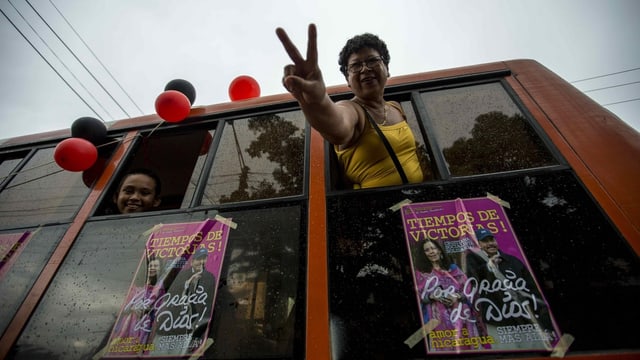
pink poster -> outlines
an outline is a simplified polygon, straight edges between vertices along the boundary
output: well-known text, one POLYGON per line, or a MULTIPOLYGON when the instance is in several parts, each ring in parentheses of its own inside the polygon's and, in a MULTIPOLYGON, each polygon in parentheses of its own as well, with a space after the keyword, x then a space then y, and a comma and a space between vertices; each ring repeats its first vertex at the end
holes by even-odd
POLYGON ((551 351, 560 338, 560 333, 513 229, 501 205, 489 198, 473 198, 409 204, 401 207, 406 240, 410 253, 417 301, 422 319, 427 353, 478 353, 526 351, 551 351))
POLYGON ((133 355, 140 358, 172 358, 194 355, 204 350, 209 331, 209 324, 212 318, 217 288, 229 232, 228 224, 214 220, 206 220, 201 222, 169 224, 164 224, 155 228, 147 241, 145 250, 127 296, 111 334, 106 352, 104 357, 116 358, 121 357, 131 358, 133 355))

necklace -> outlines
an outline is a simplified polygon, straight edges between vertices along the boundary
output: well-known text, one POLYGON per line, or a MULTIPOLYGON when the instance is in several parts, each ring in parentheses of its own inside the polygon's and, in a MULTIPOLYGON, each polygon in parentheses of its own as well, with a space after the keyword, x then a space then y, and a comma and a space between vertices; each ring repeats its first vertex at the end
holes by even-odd
POLYGON ((383 126, 387 124, 387 109, 388 107, 385 103, 384 108, 384 119, 382 123, 380 123, 378 124, 383 126))

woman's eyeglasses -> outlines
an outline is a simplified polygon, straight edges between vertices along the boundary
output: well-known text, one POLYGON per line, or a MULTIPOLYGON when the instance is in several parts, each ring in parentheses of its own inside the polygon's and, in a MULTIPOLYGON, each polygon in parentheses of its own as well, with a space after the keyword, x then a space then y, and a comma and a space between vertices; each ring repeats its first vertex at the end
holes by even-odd
POLYGON ((365 67, 371 70, 375 67, 382 63, 383 59, 382 57, 378 56, 377 57, 373 57, 363 61, 359 62, 352 63, 348 65, 347 69, 349 73, 354 74, 360 73, 363 69, 365 67))

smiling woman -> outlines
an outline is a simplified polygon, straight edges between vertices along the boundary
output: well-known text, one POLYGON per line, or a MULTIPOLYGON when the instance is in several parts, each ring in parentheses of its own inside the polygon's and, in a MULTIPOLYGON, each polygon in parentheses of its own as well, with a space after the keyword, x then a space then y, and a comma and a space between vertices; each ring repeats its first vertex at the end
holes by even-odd
POLYGON ((334 145, 334 149, 343 174, 342 182, 355 189, 423 182, 424 177, 416 148, 416 141, 400 103, 385 100, 383 96, 389 73, 389 52, 384 41, 370 33, 355 36, 346 42, 339 56, 340 69, 354 95, 351 99, 334 102, 329 97, 317 62, 316 33, 316 25, 310 24, 308 33, 307 59, 303 59, 297 49, 283 29, 277 29, 277 34, 294 64, 285 66, 284 70, 283 85, 298 101, 310 125, 320 132, 324 138, 334 145))

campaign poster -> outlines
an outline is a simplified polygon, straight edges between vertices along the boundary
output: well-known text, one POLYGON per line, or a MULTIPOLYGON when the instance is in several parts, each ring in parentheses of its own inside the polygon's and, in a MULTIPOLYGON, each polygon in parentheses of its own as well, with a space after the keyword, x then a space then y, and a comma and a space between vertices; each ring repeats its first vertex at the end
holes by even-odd
POLYGON ((425 330, 424 334, 427 353, 479 353, 525 351, 551 351, 559 340, 560 333, 550 311, 506 214, 499 203, 489 198, 472 198, 408 204, 401 206, 402 219, 412 267, 417 301, 425 330))
POLYGON ((130 358, 134 356, 140 358, 171 358, 192 356, 203 351, 209 331, 209 324, 212 318, 217 288, 229 232, 228 224, 218 221, 209 219, 201 222, 163 224, 156 227, 148 238, 144 252, 126 298, 112 331, 104 357, 109 358, 130 358))
POLYGON ((25 244, 31 233, 32 232, 27 231, 22 233, 0 234, 0 280, 11 267, 15 260, 21 252, 25 244))

